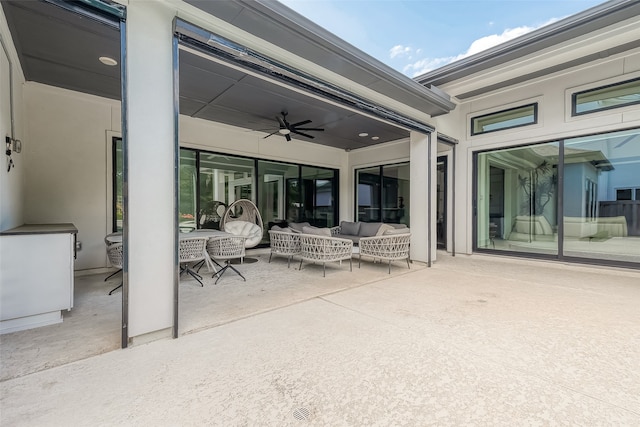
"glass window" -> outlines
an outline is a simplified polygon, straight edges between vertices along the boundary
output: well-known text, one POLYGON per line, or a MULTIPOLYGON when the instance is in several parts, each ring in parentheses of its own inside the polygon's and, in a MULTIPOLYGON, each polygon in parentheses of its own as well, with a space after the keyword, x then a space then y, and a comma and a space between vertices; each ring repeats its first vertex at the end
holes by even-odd
POLYGON ((383 222, 388 223, 402 223, 409 226, 410 177, 410 167, 408 163, 399 165, 383 166, 383 199, 382 203, 383 213, 383 222))
POLYGON ((381 206, 381 186, 380 167, 376 167, 357 170, 357 220, 365 222, 381 222, 380 210, 381 206))
POLYGON ((409 214, 410 192, 409 186, 410 174, 410 163, 386 165, 360 169, 356 171, 357 187, 356 201, 357 205, 357 221, 368 222, 402 223, 409 225, 409 214))
POLYGON ((616 191, 616 200, 632 200, 632 189, 620 189, 616 191))
POLYGON ((123 208, 124 204, 123 195, 123 147, 121 138, 113 138, 112 155, 112 164, 113 172, 112 190, 113 210, 112 214, 113 222, 112 232, 121 232, 123 229, 123 208))
POLYGON ((336 198, 337 179, 334 170, 307 166, 302 166, 301 171, 301 175, 302 203, 301 207, 302 213, 302 220, 307 221, 311 224, 318 227, 331 227, 335 226, 336 198))
POLYGON ((198 228, 197 221, 198 219, 196 214, 197 210, 196 201, 197 203, 197 193, 196 195, 197 183, 196 152, 192 150, 180 149, 179 174, 179 227, 181 231, 191 231, 198 228))
POLYGON ((477 195, 476 244, 478 248, 548 254, 557 254, 557 167, 559 155, 559 143, 550 143, 499 150, 477 154, 477 195))
POLYGON ((254 161, 251 159, 201 152, 199 166, 200 216, 205 216, 206 228, 218 228, 220 219, 220 206, 228 206, 236 200, 241 199, 255 200, 254 195, 254 161))
POLYGON ((264 224, 264 228, 263 243, 268 241, 268 231, 273 225, 281 223, 285 221, 292 221, 297 222, 299 214, 299 193, 297 190, 297 183, 299 175, 299 166, 284 163, 265 161, 258 161, 258 169, 259 207, 264 224))
POLYGON ((570 256, 633 262, 640 262, 640 200, 634 198, 634 194, 640 186, 640 130, 633 130, 565 140, 564 191, 564 254, 570 256))
POLYGON ((533 124, 537 123, 537 103, 510 109, 475 117, 471 119, 471 135, 476 135, 501 130, 533 124))
POLYGON ((578 115, 636 104, 640 103, 640 78, 631 80, 575 93, 572 96, 572 115, 578 115))

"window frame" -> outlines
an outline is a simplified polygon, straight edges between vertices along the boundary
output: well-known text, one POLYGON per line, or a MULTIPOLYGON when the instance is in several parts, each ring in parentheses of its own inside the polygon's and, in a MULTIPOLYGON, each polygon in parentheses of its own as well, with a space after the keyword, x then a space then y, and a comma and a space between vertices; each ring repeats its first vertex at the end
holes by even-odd
POLYGON ((539 111, 538 102, 534 102, 523 105, 476 116, 470 119, 470 135, 474 136, 516 128, 526 126, 534 125, 538 124, 539 111), (532 107, 533 122, 508 126, 490 130, 475 132, 475 122, 481 119, 485 119, 492 116, 496 116, 516 110, 528 108, 528 107, 532 107))
POLYGON ((636 105, 640 104, 640 96, 638 101, 632 101, 627 103, 603 107, 580 112, 577 111, 578 103, 578 96, 611 88, 612 89, 630 83, 637 82, 639 87, 639 95, 640 93, 640 76, 635 78, 622 81, 575 92, 571 93, 571 116, 576 117, 599 112, 636 105))

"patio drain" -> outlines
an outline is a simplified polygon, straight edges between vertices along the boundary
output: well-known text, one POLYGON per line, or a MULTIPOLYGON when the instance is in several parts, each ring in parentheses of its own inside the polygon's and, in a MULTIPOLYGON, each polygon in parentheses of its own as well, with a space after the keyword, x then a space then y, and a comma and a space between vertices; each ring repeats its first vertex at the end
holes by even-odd
POLYGON ((311 412, 308 408, 302 407, 298 407, 293 410, 292 414, 295 419, 302 421, 306 421, 310 420, 311 416, 311 412))

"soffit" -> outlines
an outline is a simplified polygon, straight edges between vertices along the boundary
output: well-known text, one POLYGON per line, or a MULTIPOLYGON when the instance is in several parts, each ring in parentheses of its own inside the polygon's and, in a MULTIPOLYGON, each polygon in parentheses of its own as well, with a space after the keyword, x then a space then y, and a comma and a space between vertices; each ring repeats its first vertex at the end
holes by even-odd
MULTIPOLYGON (((307 127, 325 128, 324 132, 313 133, 314 140, 293 135, 292 138, 342 149, 354 149, 408 137, 409 131, 396 125, 355 112, 309 95, 254 76, 225 64, 204 58, 180 49, 180 114, 244 128, 262 136, 278 129, 276 117, 281 111, 287 111, 290 124, 307 119, 314 121, 307 127), (366 132, 371 136, 379 136, 377 140, 359 137, 359 132, 366 132)), ((120 67, 106 67, 96 59, 100 56, 120 57, 120 34, 118 29, 85 17, 50 3, 39 1, 13 1, 3 0, 2 5, 26 80, 112 99, 120 99, 120 67)), ((233 2, 211 2, 224 4, 218 11, 223 18, 238 14, 233 2)), ((270 138, 283 138, 278 133, 270 138)))

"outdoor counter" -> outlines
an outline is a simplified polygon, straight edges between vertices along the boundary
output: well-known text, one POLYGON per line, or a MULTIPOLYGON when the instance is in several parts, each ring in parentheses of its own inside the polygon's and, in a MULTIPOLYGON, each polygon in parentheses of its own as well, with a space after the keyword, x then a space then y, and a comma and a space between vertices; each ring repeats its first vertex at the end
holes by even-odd
POLYGON ((0 334, 62 322, 62 310, 69 310, 73 307, 75 240, 77 229, 72 223, 60 224, 28 224, 0 232, 0 334))

